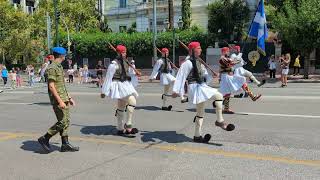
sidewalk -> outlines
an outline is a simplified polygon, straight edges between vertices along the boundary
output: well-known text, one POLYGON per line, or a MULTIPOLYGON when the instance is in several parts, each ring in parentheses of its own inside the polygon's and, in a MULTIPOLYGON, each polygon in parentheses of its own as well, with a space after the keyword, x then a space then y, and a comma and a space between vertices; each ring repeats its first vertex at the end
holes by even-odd
MULTIPOLYGON (((288 78, 288 83, 320 83, 320 75, 309 75, 309 79, 303 79, 303 75, 293 76, 294 75, 289 75, 288 78)), ((144 74, 139 78, 139 82, 141 83, 159 83, 159 80, 154 80, 151 82, 149 80, 149 76, 148 76, 150 73, 149 74, 146 72, 141 73, 144 74)), ((267 82, 270 83, 275 83, 279 81, 280 81, 281 76, 280 75, 276 75, 276 79, 269 79, 269 76, 267 76, 267 82)), ((265 75, 261 73, 256 73, 253 75, 259 79, 264 79, 265 77, 265 75)), ((216 77, 213 82, 216 83, 215 81, 218 81, 216 77)))

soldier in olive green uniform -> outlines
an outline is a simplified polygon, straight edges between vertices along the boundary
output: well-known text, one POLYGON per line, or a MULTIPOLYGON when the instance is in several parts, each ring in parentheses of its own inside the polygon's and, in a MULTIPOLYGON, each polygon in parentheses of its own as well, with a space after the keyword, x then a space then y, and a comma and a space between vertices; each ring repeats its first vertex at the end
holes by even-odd
POLYGON ((41 145, 47 152, 51 152, 49 141, 50 138, 60 132, 61 139, 62 141, 61 152, 65 152, 70 151, 74 152, 79 150, 79 147, 75 147, 70 144, 68 140, 68 130, 70 123, 70 105, 74 106, 75 104, 74 100, 68 94, 65 86, 64 73, 63 68, 61 62, 65 60, 66 52, 65 48, 59 47, 53 48, 54 61, 47 68, 46 72, 48 79, 48 92, 51 103, 58 122, 57 122, 51 127, 49 129, 45 135, 40 137, 38 141, 41 145))

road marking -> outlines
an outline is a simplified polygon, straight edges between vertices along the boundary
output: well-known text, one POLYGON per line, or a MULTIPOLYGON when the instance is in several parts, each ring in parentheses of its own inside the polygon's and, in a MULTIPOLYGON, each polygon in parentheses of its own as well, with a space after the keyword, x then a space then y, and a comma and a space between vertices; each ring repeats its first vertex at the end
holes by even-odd
POLYGON ((263 116, 268 116, 283 117, 293 117, 308 118, 320 119, 320 116, 312 115, 301 115, 285 114, 280 114, 264 113, 259 113, 243 112, 236 112, 236 114, 246 114, 250 115, 263 116))
MULTIPOLYGON (((316 115, 307 115, 299 114, 301 115, 291 114, 284 114, 268 113, 262 113, 246 112, 236 112, 236 114, 255 115, 253 116, 264 116, 281 117, 290 117, 301 118, 305 118, 320 119, 320 116, 316 115)), ((37 103, 30 103, 14 102, 0 102, 0 104, 5 105, 37 105, 37 103)), ((48 104, 49 106, 49 101, 48 104)))
POLYGON ((11 139, 14 139, 20 136, 17 136, 17 134, 13 133, 0 133, 0 142, 3 141, 11 139))
MULTIPOLYGON (((271 161, 281 163, 296 165, 300 165, 320 167, 320 160, 305 160, 297 159, 286 157, 281 157, 265 155, 260 155, 252 153, 234 152, 231 151, 217 150, 205 148, 197 148, 184 146, 168 145, 162 145, 146 144, 138 143, 127 141, 109 140, 105 139, 88 137, 71 137, 70 139, 77 141, 89 142, 94 143, 112 144, 121 145, 126 145, 135 147, 146 148, 151 148, 165 151, 184 152, 197 154, 201 154, 218 156, 222 156, 230 158, 234 158, 247 159, 265 161, 271 161)), ((3 134, 9 139, 17 138, 20 137, 20 138, 25 137, 36 138, 40 136, 39 134, 29 133, 22 133, 0 132, 0 135, 3 134)), ((2 140, 0 137, 0 141, 2 140)))
POLYGON ((0 104, 5 105, 31 105, 34 103, 29 103, 15 102, 0 102, 0 104))
MULTIPOLYGON (((261 99, 273 99, 280 100, 278 99, 295 100, 320 100, 320 92, 319 94, 318 92, 319 96, 304 96, 300 95, 292 96, 288 96, 270 95, 263 95, 261 99)), ((13 91, 9 92, 5 92, 4 94, 47 94, 47 92, 45 91, 13 91)), ((100 92, 72 92, 71 90, 70 94, 75 95, 84 95, 93 96, 97 96, 97 98, 100 98, 100 92)), ((156 97, 161 96, 161 95, 160 91, 159 93, 139 93, 139 97, 145 97, 143 96, 150 97, 156 97)), ((314 93, 315 95, 317 94, 315 93, 314 93)))

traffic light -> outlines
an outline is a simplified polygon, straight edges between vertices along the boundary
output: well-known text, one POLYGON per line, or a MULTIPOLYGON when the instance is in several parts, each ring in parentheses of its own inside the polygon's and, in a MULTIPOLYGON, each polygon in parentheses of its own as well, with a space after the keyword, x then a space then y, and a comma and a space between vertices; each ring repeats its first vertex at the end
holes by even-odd
POLYGON ((57 11, 56 16, 57 20, 60 20, 60 11, 57 11))

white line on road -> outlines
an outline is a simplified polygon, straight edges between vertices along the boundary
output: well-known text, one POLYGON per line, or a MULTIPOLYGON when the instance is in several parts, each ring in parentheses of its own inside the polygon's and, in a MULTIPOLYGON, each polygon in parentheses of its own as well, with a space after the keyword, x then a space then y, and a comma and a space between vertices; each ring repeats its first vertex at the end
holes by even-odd
MULTIPOLYGON (((294 117, 305 118, 320 119, 320 116, 314 115, 304 115, 288 114, 283 114, 267 113, 262 113, 246 112, 236 112, 236 114, 243 114, 250 115, 261 116, 265 116, 282 117, 294 117)), ((1 105, 34 105, 34 103, 30 103, 14 102, 0 102, 1 105)))
POLYGON ((263 113, 259 113, 243 112, 235 112, 238 114, 246 114, 250 115, 263 116, 269 116, 284 117, 294 117, 309 118, 320 119, 320 116, 312 115, 302 115, 286 114, 279 114, 263 113))
MULTIPOLYGON (((277 99, 296 100, 320 100, 320 96, 298 96, 300 95, 294 96, 288 96, 270 95, 262 95, 262 99, 277 99)), ((10 92, 5 92, 2 96, 6 94, 47 94, 47 92, 43 91, 12 91, 10 92)), ((99 92, 70 92, 70 94, 75 95, 93 95, 99 97, 99 92)), ((161 93, 139 93, 140 98, 141 97, 146 96, 152 96, 157 97, 161 95, 161 93)))

